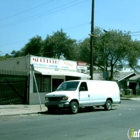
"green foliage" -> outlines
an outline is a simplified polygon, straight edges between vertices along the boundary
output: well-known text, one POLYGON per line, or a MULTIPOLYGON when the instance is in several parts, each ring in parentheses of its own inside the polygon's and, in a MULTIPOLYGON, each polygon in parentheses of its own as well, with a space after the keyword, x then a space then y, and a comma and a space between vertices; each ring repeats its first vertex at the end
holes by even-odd
POLYGON ((43 56, 52 57, 58 58, 58 59, 63 55, 66 59, 73 60, 73 56, 70 54, 72 54, 74 49, 74 45, 76 41, 72 39, 70 39, 62 30, 60 31, 55 32, 52 36, 47 36, 45 40, 44 41, 43 47, 41 51, 41 53, 43 56))
POLYGON ((106 33, 105 33, 101 36, 101 40, 99 44, 96 49, 97 49, 98 53, 98 55, 102 57, 99 57, 98 58, 100 63, 105 70, 111 69, 110 70, 110 75, 109 79, 112 80, 113 80, 113 74, 115 65, 119 65, 124 63, 123 62, 127 61, 127 59, 128 53, 132 53, 130 52, 129 51, 129 43, 131 42, 131 38, 128 33, 124 33, 121 31, 117 31, 113 30, 106 33))
POLYGON ((140 58, 140 41, 135 41, 131 42, 129 49, 130 53, 130 55, 128 52, 128 56, 129 66, 135 70, 140 67, 137 65, 138 61, 140 58))
MULTIPOLYGON (((79 60, 84 61, 90 63, 90 38, 89 37, 87 38, 81 42, 79 43, 80 47, 80 55, 79 60)), ((97 67, 97 64, 96 61, 94 60, 99 59, 97 58, 101 56, 99 54, 98 56, 97 45, 101 44, 99 43, 101 40, 100 36, 103 34, 100 28, 95 28, 94 33, 94 34, 98 37, 94 38, 93 43, 94 41, 93 50, 93 57, 94 64, 95 66, 95 62, 97 67)), ((101 63, 99 66, 98 64, 98 67, 100 67, 101 63)))
POLYGON ((40 36, 36 36, 36 37, 31 38, 27 44, 21 49, 20 54, 23 56, 30 54, 40 56, 40 52, 43 45, 43 42, 41 37, 40 36))
POLYGON ((6 60, 7 58, 11 58, 11 55, 7 54, 4 56, 0 56, 0 62, 2 60, 6 60))
POLYGON ((80 50, 80 53, 79 60, 82 61, 90 63, 90 39, 88 38, 87 37, 84 41, 79 43, 80 48, 79 46, 80 50))
MULTIPOLYGON (((125 63, 128 63, 130 67, 134 69, 135 70, 140 68, 137 64, 140 57, 140 41, 135 40, 133 41, 130 36, 129 32, 123 32, 119 30, 112 30, 104 32, 104 31, 99 28, 94 28, 94 34, 98 37, 93 39, 94 44, 93 45, 93 66, 97 66, 100 70, 105 71, 109 71, 110 73, 110 77, 108 77, 109 80, 113 80, 113 75, 117 68, 122 68, 125 63)), ((69 60, 82 61, 86 62, 90 64, 90 36, 85 39, 84 40, 79 42, 67 36, 67 34, 61 29, 62 30, 53 33, 53 35, 47 35, 45 40, 44 40, 39 36, 34 37, 29 40, 29 41, 21 50, 17 51, 13 50, 11 54, 12 55, 7 54, 3 57, 0 57, 0 60, 12 57, 16 57, 23 56, 30 54, 38 56, 50 57, 55 58, 61 59, 62 57, 65 59, 69 60)))
MULTIPOLYGON (((114 72, 118 66, 122 67, 126 62, 133 68, 137 65, 138 59, 140 55, 139 51, 140 47, 140 42, 134 41, 132 40, 130 34, 129 36, 129 32, 124 32, 117 30, 113 30, 106 32, 101 31, 99 28, 96 28, 94 34, 98 36, 98 38, 94 38, 93 53, 93 60, 94 66, 96 66, 102 70, 104 71, 108 71, 110 72, 110 76, 108 78, 109 80, 113 80, 113 76, 114 72)), ((90 45, 89 43, 90 39, 88 38, 86 38, 81 44, 80 59, 89 63, 90 61, 90 45)))
POLYGON ((53 37, 48 35, 45 40, 44 40, 42 49, 41 50, 41 54, 42 56, 53 57, 54 59, 55 55, 55 51, 54 48, 55 44, 53 40, 53 37))
POLYGON ((3 56, 0 56, 0 61, 3 60, 7 59, 3 56))
POLYGON ((22 55, 21 51, 17 51, 13 50, 11 53, 11 57, 18 57, 22 56, 22 55))

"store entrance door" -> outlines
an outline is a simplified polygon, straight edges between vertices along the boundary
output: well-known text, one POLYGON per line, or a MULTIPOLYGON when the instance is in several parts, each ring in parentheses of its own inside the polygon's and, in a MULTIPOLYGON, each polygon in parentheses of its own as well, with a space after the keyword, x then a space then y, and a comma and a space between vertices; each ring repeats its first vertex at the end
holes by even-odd
POLYGON ((58 86, 65 80, 63 79, 52 79, 52 91, 55 91, 58 86))

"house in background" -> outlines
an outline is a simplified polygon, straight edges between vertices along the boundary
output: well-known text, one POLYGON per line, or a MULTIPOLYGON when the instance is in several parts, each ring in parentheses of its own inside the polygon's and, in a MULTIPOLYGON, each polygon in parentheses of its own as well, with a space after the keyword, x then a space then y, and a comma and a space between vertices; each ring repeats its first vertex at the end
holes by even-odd
MULTIPOLYGON (((118 72, 114 74, 114 81, 118 82, 119 86, 121 90, 125 90, 129 88, 129 84, 128 86, 129 82, 129 78, 130 78, 136 75, 136 73, 134 72, 118 72)), ((104 80, 103 75, 103 73, 101 72, 94 72, 93 75, 93 79, 96 80, 104 80)))
MULTIPOLYGON (((128 91, 126 90, 130 91, 127 89, 131 89, 133 92, 133 94, 135 94, 135 90, 136 82, 134 82, 135 80, 133 82, 129 82, 129 79, 132 77, 138 75, 134 72, 135 71, 128 66, 129 65, 124 65, 124 67, 122 68, 116 69, 117 72, 114 73, 114 77, 113 78, 118 84, 120 88, 120 90, 124 92, 124 93, 128 91)), ((104 77, 106 74, 103 72, 95 71, 93 74, 93 79, 96 80, 102 80, 106 79, 104 77)))
POLYGON ((120 76, 117 78, 119 78, 118 80, 120 86, 121 84, 121 88, 127 92, 124 93, 129 94, 137 95, 139 94, 140 96, 140 74, 137 73, 131 68, 127 65, 123 65, 125 66, 121 69, 120 69, 119 73, 120 71, 120 76))
POLYGON ((129 88, 133 90, 133 94, 136 95, 140 95, 140 74, 138 74, 132 77, 130 77, 128 83, 129 81, 129 88))

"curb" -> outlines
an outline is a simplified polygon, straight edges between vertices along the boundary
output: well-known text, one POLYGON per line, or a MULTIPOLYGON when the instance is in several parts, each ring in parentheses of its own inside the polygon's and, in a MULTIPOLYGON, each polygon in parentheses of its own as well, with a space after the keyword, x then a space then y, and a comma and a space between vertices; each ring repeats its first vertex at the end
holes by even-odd
POLYGON ((127 100, 136 101, 140 101, 140 98, 119 98, 122 100, 127 100))
POLYGON ((25 113, 12 114, 2 115, 0 115, 0 118, 8 117, 17 116, 21 116, 35 114, 42 114, 46 112, 47 111, 43 111, 41 112, 37 112, 25 113))
POLYGON ((122 100, 132 100, 129 98, 119 98, 122 100))

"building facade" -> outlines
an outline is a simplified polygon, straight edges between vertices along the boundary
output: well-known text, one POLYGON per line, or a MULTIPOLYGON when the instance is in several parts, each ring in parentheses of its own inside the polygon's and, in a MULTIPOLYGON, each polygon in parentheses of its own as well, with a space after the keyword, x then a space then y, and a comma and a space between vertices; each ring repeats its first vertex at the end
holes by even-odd
MULTIPOLYGON (((13 94, 20 95, 19 98, 24 96, 24 103, 31 104, 35 104, 39 103, 38 95, 38 91, 41 100, 41 104, 45 102, 45 94, 54 91, 58 86, 61 82, 69 80, 84 79, 90 79, 89 75, 82 73, 87 71, 87 63, 83 62, 70 61, 66 60, 57 59, 44 57, 40 57, 31 55, 26 55, 28 56, 14 58, 1 61, 0 62, 0 76, 4 78, 1 82, 1 88, 5 85, 2 85, 3 84, 8 85, 11 90, 10 94, 6 95, 6 97, 13 94), (23 90, 20 90, 20 87, 18 87, 18 82, 15 87, 15 82, 10 82, 10 80, 6 80, 7 78, 5 79, 6 76, 14 76, 12 77, 19 76, 25 76, 26 78, 25 83, 22 84, 25 86, 23 90), (37 88, 35 82, 35 80, 37 84, 37 88), (22 94, 20 93, 23 92, 22 94)), ((0 89, 1 91, 0 96, 4 95, 7 92, 5 88, 4 91, 0 89)))

